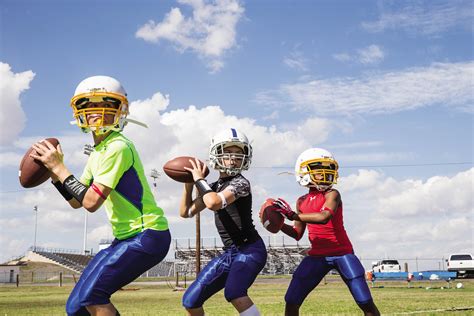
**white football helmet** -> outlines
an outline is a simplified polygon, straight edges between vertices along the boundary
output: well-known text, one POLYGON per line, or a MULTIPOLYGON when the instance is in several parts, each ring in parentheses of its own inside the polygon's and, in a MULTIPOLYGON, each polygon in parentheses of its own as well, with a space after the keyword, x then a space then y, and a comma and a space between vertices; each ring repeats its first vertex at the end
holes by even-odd
POLYGON ((127 94, 125 90, 119 81, 111 77, 105 76, 93 76, 83 80, 77 87, 70 103, 73 110, 76 123, 81 129, 85 133, 92 131, 98 135, 103 134, 109 131, 122 131, 127 122, 126 118, 129 112, 127 94), (86 104, 90 103, 105 102, 115 105, 114 107, 85 107, 86 104), (98 115, 102 115, 102 119, 91 125, 88 122, 87 115, 98 115), (110 124, 104 123, 104 115, 114 115, 114 121, 110 124))
POLYGON ((225 172, 230 176, 234 176, 238 174, 243 170, 248 170, 251 163, 252 155, 252 148, 245 134, 233 128, 228 128, 218 133, 212 138, 209 152, 210 166, 215 169, 221 172, 225 172), (239 146, 242 150, 242 154, 234 154, 224 153, 224 148, 231 146, 239 146), (226 167, 223 159, 230 159, 231 157, 235 159, 240 159, 241 163, 240 166, 226 167))
POLYGON ((338 173, 338 164, 331 153, 325 149, 317 148, 310 148, 301 153, 297 159, 295 165, 295 176, 298 183, 303 186, 314 187, 322 191, 329 189, 332 185, 337 183, 338 173))

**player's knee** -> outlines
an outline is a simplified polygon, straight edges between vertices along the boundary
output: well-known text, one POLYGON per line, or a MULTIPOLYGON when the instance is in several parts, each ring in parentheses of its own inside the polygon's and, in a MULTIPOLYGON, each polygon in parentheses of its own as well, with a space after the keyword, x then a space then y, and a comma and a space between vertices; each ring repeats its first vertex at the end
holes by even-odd
POLYGON ((201 296, 202 288, 200 285, 197 286, 193 284, 184 294, 182 300, 182 304, 187 310, 189 309, 193 309, 201 307, 203 303, 201 296))
POLYGON ((87 307, 81 306, 76 306, 74 307, 70 305, 69 308, 67 305, 66 307, 66 311, 68 316, 89 316, 91 315, 86 308, 87 307))
POLYGON ((95 288, 94 288, 89 292, 87 292, 82 295, 81 294, 81 298, 80 302, 82 306, 98 305, 102 305, 109 304, 110 302, 110 294, 101 289, 95 288))
POLYGON ((285 295, 285 301, 287 306, 294 306, 294 305, 298 306, 302 304, 302 300, 299 294, 298 296, 297 293, 291 292, 287 292, 285 295))
POLYGON ((69 297, 66 304, 66 311, 67 315, 76 315, 74 316, 90 315, 90 314, 85 307, 81 305, 81 300, 78 292, 73 292, 69 297))
MULTIPOLYGON (((368 306, 371 304, 373 304, 373 300, 371 294, 364 277, 357 277, 357 278, 350 280, 348 284, 355 301, 360 306, 368 306)), ((360 307, 363 309, 365 308, 360 307)))
POLYGON ((238 287, 226 287, 224 291, 224 295, 226 300, 229 302, 233 300, 238 298, 247 296, 247 290, 246 288, 238 287))

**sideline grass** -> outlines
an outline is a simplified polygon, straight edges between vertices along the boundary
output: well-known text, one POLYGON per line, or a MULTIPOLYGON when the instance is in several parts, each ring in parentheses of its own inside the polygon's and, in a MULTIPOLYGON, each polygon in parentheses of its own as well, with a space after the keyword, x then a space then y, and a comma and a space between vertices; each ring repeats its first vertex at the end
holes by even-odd
MULTIPOLYGON (((381 312, 386 315, 395 315, 401 313, 428 311, 432 312, 418 313, 415 315, 447 315, 453 312, 434 312, 436 310, 446 310, 455 307, 465 307, 474 306, 474 280, 462 280, 464 288, 456 290, 455 285, 458 281, 453 283, 451 289, 441 288, 446 286, 446 282, 431 283, 427 282, 414 282, 411 289, 407 287, 405 282, 377 282, 377 287, 370 289, 381 312), (433 287, 427 290, 429 286, 433 287)), ((72 286, 57 287, 49 286, 20 286, 19 288, 4 285, 0 289, 0 315, 65 315, 64 306, 72 286)), ((150 285, 138 283, 134 283, 123 291, 119 291, 111 299, 123 315, 185 315, 181 304, 183 292, 173 291, 165 285, 150 285)), ((310 294, 301 308, 301 315, 361 315, 348 290, 342 281, 333 281, 326 284, 321 284, 310 294)), ((284 307, 284 302, 283 298, 289 282, 288 278, 282 279, 258 279, 248 293, 257 305, 263 315, 283 315, 284 307)), ((226 303, 222 290, 204 304, 207 315, 237 315, 231 304, 226 303)), ((474 315, 474 310, 456 312, 455 315, 474 315)))

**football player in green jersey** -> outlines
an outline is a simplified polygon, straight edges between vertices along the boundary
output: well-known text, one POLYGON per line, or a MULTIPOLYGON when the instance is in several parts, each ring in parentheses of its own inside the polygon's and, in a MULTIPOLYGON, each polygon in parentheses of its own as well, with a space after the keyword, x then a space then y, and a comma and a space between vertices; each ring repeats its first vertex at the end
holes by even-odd
POLYGON ((82 81, 77 87, 71 102, 77 124, 83 132, 92 132, 94 147, 81 177, 77 179, 66 167, 63 161, 63 153, 60 145, 56 148, 50 143, 37 143, 33 146, 37 153, 31 155, 42 162, 50 171, 53 184, 74 209, 83 207, 90 212, 94 212, 104 205, 112 228, 115 239, 109 247, 99 252, 91 261, 85 269, 67 301, 66 310, 68 315, 120 315, 110 300, 110 296, 122 287, 129 283, 164 259, 169 249, 171 239, 166 218, 161 208, 157 206, 145 176, 144 170, 138 154, 132 142, 122 135, 121 131, 127 123, 128 107, 127 93, 118 80, 107 76, 93 76, 82 81))

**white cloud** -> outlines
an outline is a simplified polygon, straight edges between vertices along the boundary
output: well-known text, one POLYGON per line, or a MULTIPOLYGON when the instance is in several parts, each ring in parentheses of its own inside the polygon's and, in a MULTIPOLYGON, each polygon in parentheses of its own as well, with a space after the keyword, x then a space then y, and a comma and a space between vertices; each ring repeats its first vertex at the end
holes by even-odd
POLYGON ((103 240, 110 240, 114 239, 111 226, 109 223, 104 223, 106 224, 101 225, 90 230, 87 234, 87 241, 86 248, 88 249, 92 248, 88 245, 94 245, 98 244, 103 240))
POLYGON ((291 106, 300 110, 310 110, 318 114, 327 114, 346 115, 358 113, 377 114, 404 111, 427 106, 440 105, 455 107, 465 111, 473 112, 472 104, 474 97, 472 90, 472 79, 474 72, 474 61, 459 63, 435 63, 427 67, 416 67, 392 72, 367 74, 360 78, 348 78, 344 77, 324 80, 314 80, 290 84, 282 84, 277 90, 260 92, 256 97, 256 102, 266 105, 275 106, 291 106))
POLYGON ((31 70, 19 73, 13 73, 10 66, 6 63, 0 62, 0 78, 3 78, 0 82, 0 124, 1 128, 0 139, 0 145, 8 145, 12 143, 23 129, 26 121, 26 117, 21 105, 20 96, 22 92, 29 89, 29 86, 35 75, 31 70))
POLYGON ((173 8, 165 17, 161 22, 150 21, 140 27, 136 33, 136 37, 146 41, 155 43, 161 40, 167 40, 174 44, 176 49, 181 52, 188 50, 194 51, 201 58, 205 60, 209 69, 213 72, 218 72, 224 66, 223 57, 225 53, 236 45, 236 26, 243 15, 245 9, 241 5, 238 0, 203 1, 185 0, 180 0, 179 3, 191 6, 193 11, 192 17, 186 18, 179 8, 173 8))
POLYGON ((307 71, 308 69, 308 60, 303 56, 302 52, 298 51, 299 50, 295 50, 288 55, 290 56, 285 57, 284 60, 284 64, 290 68, 293 69, 300 71, 307 71))
POLYGON ((379 141, 368 141, 364 142, 359 142, 347 143, 332 145, 331 145, 327 147, 333 149, 348 148, 359 148, 374 147, 378 147, 383 145, 383 142, 379 141))
POLYGON ((157 103, 151 99, 132 103, 130 109, 132 115, 148 124, 150 128, 145 132, 141 126, 128 125, 125 134, 135 141, 137 147, 142 153, 144 164, 150 164, 161 165, 176 156, 194 155, 202 159, 207 159, 209 142, 212 135, 225 128, 234 127, 246 133, 256 150, 253 164, 279 165, 293 163, 293 159, 300 151, 326 140, 331 129, 327 120, 313 117, 308 118, 296 126, 290 126, 284 131, 273 126, 267 127, 256 124, 255 120, 248 118, 241 118, 226 115, 219 106, 209 106, 199 109, 194 106, 190 106, 186 109, 181 109, 160 113, 159 109, 167 108, 163 103, 168 104, 170 100, 158 98, 162 101, 157 103), (281 156, 264 154, 272 151, 275 146, 286 148, 287 155, 281 156), (143 137, 144 132, 155 137, 143 137))
POLYGON ((337 53, 339 54, 334 54, 333 57, 335 59, 342 62, 347 62, 353 60, 353 58, 347 53, 337 53))
POLYGON ((359 50, 358 51, 358 59, 360 63, 365 64, 374 64, 378 63, 384 59, 384 53, 382 49, 378 46, 376 45, 371 45, 367 47, 359 50))
POLYGON ((409 179, 398 181, 374 170, 360 170, 355 174, 340 179, 338 186, 342 194, 346 207, 344 211, 345 221, 353 232, 350 236, 359 249, 358 253, 365 256, 380 256, 390 250, 389 256, 412 258, 419 256, 431 257, 444 255, 472 247, 473 210, 474 182, 474 167, 450 177, 444 176, 435 176, 423 181, 416 179, 409 179))
POLYGON ((364 65, 377 64, 381 62, 385 58, 385 54, 382 48, 378 45, 372 44, 367 47, 359 49, 352 55, 347 53, 343 53, 333 54, 333 58, 341 62, 356 62, 364 65))
POLYGON ((469 29, 472 28, 472 21, 474 14, 471 1, 454 1, 439 5, 433 5, 431 1, 426 1, 424 5, 409 5, 396 12, 383 12, 377 21, 363 22, 362 27, 370 32, 381 32, 390 29, 400 29, 405 31, 410 34, 415 33, 419 33, 427 35, 435 35, 460 25, 469 29))
POLYGON ((12 152, 0 152, 0 159, 1 163, 0 168, 13 167, 18 167, 23 156, 21 154, 12 152))
POLYGON ((30 246, 31 246, 31 242, 27 241, 24 237, 17 238, 13 238, 9 235, 2 233, 0 236, 0 245, 3 254, 1 255, 0 259, 2 263, 10 259, 15 258, 19 256, 30 246))

